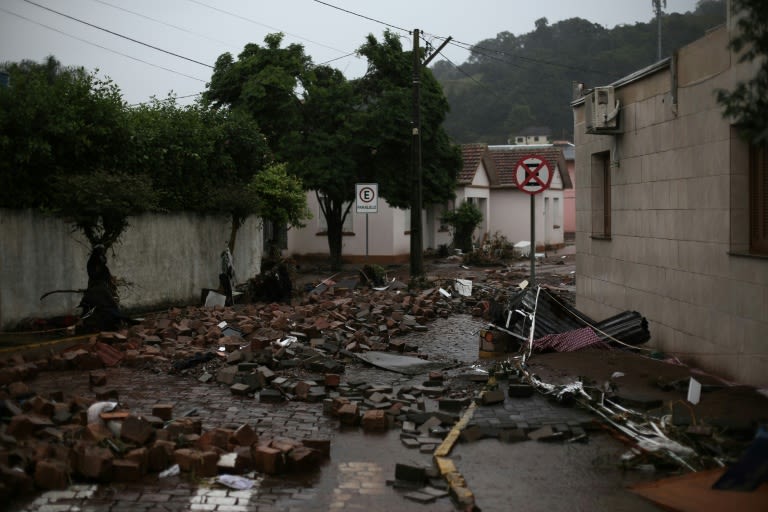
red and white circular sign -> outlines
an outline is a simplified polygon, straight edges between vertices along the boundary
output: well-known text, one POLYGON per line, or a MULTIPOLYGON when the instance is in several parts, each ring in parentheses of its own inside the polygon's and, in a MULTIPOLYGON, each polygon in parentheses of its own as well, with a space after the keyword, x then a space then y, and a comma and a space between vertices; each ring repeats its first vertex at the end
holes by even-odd
POLYGON ((515 167, 515 183, 520 190, 528 194, 533 195, 537 194, 549 188, 553 178, 553 170, 545 158, 537 155, 530 155, 519 160, 515 167))

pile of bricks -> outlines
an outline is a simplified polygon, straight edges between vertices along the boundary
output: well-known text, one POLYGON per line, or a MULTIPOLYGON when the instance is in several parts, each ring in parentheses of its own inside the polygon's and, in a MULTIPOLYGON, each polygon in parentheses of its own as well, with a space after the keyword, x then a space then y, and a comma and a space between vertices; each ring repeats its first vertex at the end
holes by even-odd
MULTIPOLYGON (((174 419, 173 408, 170 404, 156 404, 148 414, 127 410, 107 410, 116 405, 105 402, 92 403, 80 396, 65 396, 60 392, 44 397, 33 393, 23 381, 12 381, 0 395, 0 498, 4 499, 36 489, 63 489, 72 481, 123 482, 137 481, 147 474, 160 472, 177 464, 182 472, 198 477, 214 476, 221 473, 238 474, 254 471, 269 474, 310 471, 317 468, 330 454, 330 440, 261 439, 249 425, 244 424, 235 429, 219 428, 203 432, 201 418, 182 416, 174 419)), ((102 376, 94 371, 91 382, 102 383, 102 376)))

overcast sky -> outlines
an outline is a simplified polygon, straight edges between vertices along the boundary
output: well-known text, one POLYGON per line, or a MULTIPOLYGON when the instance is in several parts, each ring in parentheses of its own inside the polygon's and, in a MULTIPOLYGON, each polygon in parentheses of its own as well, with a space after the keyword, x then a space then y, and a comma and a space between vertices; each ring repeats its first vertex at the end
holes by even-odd
MULTIPOLYGON (((217 57, 226 51, 236 56, 247 42, 263 43, 264 35, 280 31, 285 34, 284 44, 301 43, 315 64, 328 62, 343 71, 348 78, 359 77, 365 70, 365 60, 351 55, 371 32, 379 39, 387 27, 401 34, 405 49, 412 45, 408 31, 418 27, 437 46, 443 41, 433 36, 450 37, 459 42, 473 44, 505 31, 518 35, 533 31, 535 20, 546 17, 551 24, 564 19, 581 17, 605 27, 649 21, 653 18, 652 0, 461 0, 326 0, 49 0, 0 0, 0 62, 27 59, 39 61, 52 54, 66 66, 80 65, 109 77, 118 84, 127 102, 133 104, 146 101, 152 96, 164 97, 171 91, 191 102, 194 94, 204 90, 217 57)), ((668 0, 665 12, 686 12, 695 9, 696 0, 668 0)), ((470 53, 458 46, 450 45, 442 52, 457 66, 465 61, 470 53)))

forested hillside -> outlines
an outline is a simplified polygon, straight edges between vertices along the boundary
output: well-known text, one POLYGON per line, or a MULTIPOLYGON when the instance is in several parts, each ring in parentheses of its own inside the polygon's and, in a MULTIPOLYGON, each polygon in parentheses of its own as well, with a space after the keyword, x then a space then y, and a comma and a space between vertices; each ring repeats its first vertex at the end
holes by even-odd
MULTIPOLYGON (((549 127, 553 138, 572 140, 573 123, 570 105, 574 82, 584 83, 587 88, 607 84, 657 61, 657 25, 650 2, 648 2, 649 22, 623 25, 609 29, 581 18, 573 18, 550 25, 545 17, 537 20, 533 31, 517 36, 508 32, 499 33, 495 38, 481 41, 473 45, 469 59, 457 67, 446 61, 438 61, 431 70, 443 87, 451 108, 444 127, 456 143, 484 142, 492 144, 502 144, 526 127, 539 126, 549 127)), ((662 18, 662 58, 669 56, 677 49, 701 37, 708 30, 725 22, 726 8, 724 0, 700 0, 695 12, 666 14, 662 18)))

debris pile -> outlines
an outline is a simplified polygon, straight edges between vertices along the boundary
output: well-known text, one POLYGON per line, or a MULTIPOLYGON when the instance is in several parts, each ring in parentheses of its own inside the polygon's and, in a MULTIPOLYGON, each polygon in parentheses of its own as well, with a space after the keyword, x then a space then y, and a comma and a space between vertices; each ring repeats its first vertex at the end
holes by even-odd
MULTIPOLYGON (((8 384, 0 402, 0 415, 4 424, 0 441, 0 495, 3 499, 36 489, 64 489, 73 481, 122 482, 136 481, 151 473, 188 473, 195 477, 229 474, 237 475, 252 471, 268 474, 303 472, 315 469, 330 455, 330 441, 321 439, 300 441, 284 438, 261 438, 247 423, 235 428, 217 428, 203 432, 201 419, 191 411, 175 416, 172 405, 160 403, 153 406, 151 411, 133 411, 122 408, 117 401, 90 401, 81 396, 66 396, 60 391, 45 397, 37 394, 20 380, 8 384)), ((90 373, 92 386, 105 385, 104 371, 90 373)), ((33 365, 28 365, 29 372, 34 372, 33 365)))

